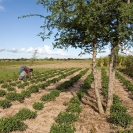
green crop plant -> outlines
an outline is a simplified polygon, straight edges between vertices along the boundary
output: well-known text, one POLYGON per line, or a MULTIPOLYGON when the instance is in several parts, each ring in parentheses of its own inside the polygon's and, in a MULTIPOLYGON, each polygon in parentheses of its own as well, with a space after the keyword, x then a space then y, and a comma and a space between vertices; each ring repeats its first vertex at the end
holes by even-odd
POLYGON ((72 104, 69 104, 67 109, 65 110, 72 113, 79 113, 83 110, 82 109, 79 104, 75 103, 70 103, 72 104))
POLYGON ((0 82, 0 84, 4 83, 4 80, 1 79, 0 82))
POLYGON ((45 105, 41 102, 36 102, 33 104, 33 108, 36 110, 42 110, 44 106, 45 105))
POLYGON ((14 115, 15 118, 21 120, 31 119, 36 118, 37 114, 37 113, 30 110, 31 109, 24 108, 20 110, 19 111, 19 112, 14 115))
POLYGON ((23 96, 23 97, 28 98, 31 96, 31 92, 28 90, 22 90, 21 93, 23 96))
POLYGON ((4 108, 2 109, 8 108, 12 105, 11 104, 9 100, 5 99, 4 100, 0 100, 0 107, 4 108))
POLYGON ((80 101, 78 97, 79 96, 74 96, 70 101, 70 105, 71 103, 80 105, 80 101))
POLYGON ((74 126, 73 125, 65 124, 60 124, 62 125, 58 124, 53 124, 51 128, 49 133, 74 133, 76 130, 74 126))
POLYGON ((55 100, 56 97, 59 96, 60 92, 59 90, 52 90, 49 94, 45 95, 44 94, 41 98, 41 101, 46 101, 49 102, 47 101, 55 100))
POLYGON ((2 97, 6 95, 6 91, 5 90, 1 90, 0 88, 0 97, 2 97))
POLYGON ((20 131, 24 131, 27 127, 27 125, 23 124, 25 123, 20 120, 15 118, 16 117, 11 117, 9 118, 1 118, 0 121, 0 133, 9 133, 13 131, 19 130, 20 131))
POLYGON ((28 90, 32 93, 40 92, 39 91, 39 87, 34 85, 32 86, 31 86, 26 90, 28 90))
POLYGON ((60 112, 56 119, 54 120, 61 125, 62 124, 72 124, 72 123, 77 121, 78 117, 78 115, 76 114, 71 113, 67 112, 60 112))
POLYGON ((6 83, 5 83, 1 85, 1 88, 6 88, 10 85, 6 83))
POLYGON ((10 91, 15 91, 17 90, 13 87, 8 87, 7 90, 10 91))
POLYGON ((24 96, 21 94, 14 92, 9 92, 8 94, 7 92, 6 98, 11 101, 16 101, 23 102, 24 100, 24 96))
POLYGON ((16 83, 11 82, 10 85, 12 86, 16 86, 16 83))

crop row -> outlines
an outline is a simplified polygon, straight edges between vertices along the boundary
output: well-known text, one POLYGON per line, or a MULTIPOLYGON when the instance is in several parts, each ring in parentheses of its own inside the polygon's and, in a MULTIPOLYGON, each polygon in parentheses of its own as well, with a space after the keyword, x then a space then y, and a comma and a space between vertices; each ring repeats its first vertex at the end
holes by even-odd
POLYGON ((62 75, 66 72, 73 70, 75 69, 73 68, 70 69, 67 69, 53 70, 47 72, 46 70, 45 74, 43 73, 37 73, 36 75, 34 74, 31 78, 27 79, 29 78, 24 78, 26 79, 19 81, 21 80, 17 81, 19 80, 13 81, 11 79, 10 83, 8 79, 8 81, 3 81, 1 84, 1 88, 9 88, 7 89, 11 91, 12 90, 14 89, 10 89, 17 85, 18 88, 20 89, 24 89, 26 85, 27 86, 31 84, 36 84, 40 82, 46 81, 48 79, 57 75, 62 75))
MULTIPOLYGON (((113 103, 111 107, 110 114, 110 121, 111 123, 116 125, 119 126, 126 128, 131 125, 133 121, 133 117, 131 116, 129 116, 131 115, 127 113, 127 110, 125 106, 122 106, 122 100, 120 100, 118 96, 115 94, 113 96, 113 103)), ((108 76, 107 78, 105 69, 102 69, 102 73, 101 75, 105 78, 101 78, 104 79, 104 82, 102 80, 102 84, 103 83, 105 83, 106 89, 103 89, 107 91, 107 86, 105 82, 108 81, 108 76)), ((106 97, 106 92, 105 95, 106 97)))
POLYGON ((76 94, 76 96, 73 96, 69 102, 64 102, 64 105, 68 106, 66 110, 67 111, 61 112, 60 112, 58 116, 55 118, 55 122, 52 126, 50 130, 50 133, 74 133, 76 130, 76 128, 75 128, 73 123, 77 121, 82 110, 82 107, 80 106, 81 102, 80 100, 82 99, 84 95, 91 86, 92 81, 93 83, 93 79, 92 72, 91 74, 87 76, 88 77, 84 80, 84 84, 82 84, 80 88, 76 94))
MULTIPOLYGON (((48 80, 44 83, 41 83, 37 85, 32 85, 25 90, 22 90, 21 93, 11 92, 5 94, 5 98, 7 99, 1 100, 0 101, 0 107, 5 108, 7 108, 11 106, 11 101, 16 101, 16 100, 20 102, 23 102, 25 98, 29 98, 33 92, 34 93, 40 92, 39 91, 40 87, 42 89, 46 89, 44 88, 48 86, 52 83, 56 83, 57 82, 63 78, 65 78, 65 77, 70 75, 79 70, 80 69, 76 69, 71 71, 70 71, 58 77, 54 78, 50 80, 48 80)), ((1 95, 2 95, 4 90, 1 90, 1 95)))
MULTIPOLYGON (((36 117, 36 112, 30 111, 29 109, 25 109, 25 108, 21 110, 13 116, 8 118, 1 118, 0 121, 0 132, 4 133, 8 133, 12 131, 18 130, 22 131, 26 129, 27 126, 21 121, 24 120, 34 118, 36 117)), ((49 95, 48 93, 47 96, 45 94, 45 96, 50 98, 47 99, 46 101, 54 100, 53 99, 53 96, 54 94, 54 99, 58 96, 60 95, 57 92, 65 91, 67 89, 71 86, 80 78, 89 70, 87 69, 86 69, 82 71, 77 75, 73 77, 68 81, 66 81, 60 85, 55 89, 55 93, 51 92, 50 91, 49 95), (50 92, 52 95, 50 95, 52 98, 49 97, 48 94, 49 96, 50 92)), ((42 99, 41 97, 40 100, 42 99)), ((34 103, 33 105, 35 105, 34 103)))

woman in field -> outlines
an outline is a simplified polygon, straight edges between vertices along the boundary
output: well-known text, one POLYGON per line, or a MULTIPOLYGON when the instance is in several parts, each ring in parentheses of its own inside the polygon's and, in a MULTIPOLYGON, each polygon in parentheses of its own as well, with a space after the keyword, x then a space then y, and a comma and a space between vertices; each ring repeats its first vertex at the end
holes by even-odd
POLYGON ((19 76, 19 80, 23 80, 25 78, 30 78, 30 74, 33 70, 33 69, 26 66, 22 66, 20 67, 19 76))

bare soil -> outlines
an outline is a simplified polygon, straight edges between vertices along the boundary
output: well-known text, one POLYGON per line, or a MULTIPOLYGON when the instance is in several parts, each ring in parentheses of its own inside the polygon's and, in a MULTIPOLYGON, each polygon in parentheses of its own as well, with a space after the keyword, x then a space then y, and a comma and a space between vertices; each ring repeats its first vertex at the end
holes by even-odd
MULTIPOLYGON (((94 84, 92 83, 91 87, 88 91, 88 92, 81 101, 82 111, 79 118, 77 122, 74 123, 76 129, 76 133, 115 133, 119 130, 125 130, 120 127, 116 127, 116 126, 109 123, 109 118, 105 115, 100 115, 98 111, 94 89, 94 84)), ((71 87, 70 86, 69 91, 63 92, 61 93, 59 97, 57 97, 55 101, 51 101, 47 103, 44 104, 44 108, 40 111, 37 111, 37 116, 35 119, 25 120, 24 122, 28 127, 25 132, 24 130, 23 132, 17 131, 11 132, 14 133, 49 133, 51 127, 54 122, 55 124, 55 119, 61 111, 65 111, 66 107, 62 104, 66 101, 66 102, 70 100, 80 88, 80 86, 91 71, 91 68, 80 80, 71 87)), ((8 117, 12 116, 17 113, 20 109, 25 108, 29 108, 29 109, 34 111, 32 104, 35 102, 39 102, 41 96, 48 93, 58 85, 69 79, 73 76, 74 76, 79 73, 77 72, 70 76, 69 76, 55 84, 48 86, 45 90, 41 90, 37 93, 36 94, 32 94, 30 98, 25 98, 24 103, 14 102, 13 102, 11 107, 6 109, 1 109, 0 107, 0 118, 3 117, 8 117)), ((115 79, 115 82, 114 93, 118 95, 123 102, 123 105, 127 107, 128 112, 133 116, 133 107, 132 105, 133 103, 131 95, 124 87, 119 81, 118 79, 115 79)), ((36 66, 36 67, 43 68, 61 68, 76 67, 87 68, 89 67, 88 63, 85 64, 81 63, 75 64, 77 63, 64 63, 60 65, 55 64, 45 65, 36 66)), ((101 93, 101 88, 102 90, 101 83, 101 72, 102 71, 98 70, 98 85, 100 92, 101 93)), ((101 94, 101 99, 103 100, 103 105, 106 106, 106 104, 101 94)))

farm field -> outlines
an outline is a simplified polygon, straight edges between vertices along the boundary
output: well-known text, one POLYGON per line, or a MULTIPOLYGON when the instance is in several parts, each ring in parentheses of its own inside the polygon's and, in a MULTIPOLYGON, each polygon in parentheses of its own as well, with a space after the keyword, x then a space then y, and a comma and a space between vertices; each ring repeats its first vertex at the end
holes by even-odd
MULTIPOLYGON (((71 99, 76 97, 79 91, 82 87, 86 80, 92 79, 91 74, 91 66, 89 62, 81 61, 74 61, 76 62, 68 61, 63 62, 37 65, 33 65, 34 71, 32 78, 21 82, 14 76, 14 80, 4 82, 0 84, 0 90, 5 90, 6 94, 0 97, 0 100, 9 99, 11 100, 9 107, 5 108, 0 107, 0 118, 10 118, 14 116, 23 109, 29 109, 32 113, 27 114, 32 116, 26 119, 26 118, 20 121, 27 125, 25 130, 23 131, 16 130, 11 133, 51 133, 57 133, 51 131, 53 124, 56 123, 56 119, 61 112, 68 112, 69 103, 71 99), (24 96, 26 97, 20 97, 19 99, 15 99, 15 96, 11 96, 12 92, 21 94, 25 90, 30 90, 31 94, 27 95, 28 91, 24 96), (33 104, 38 102, 43 103, 43 107, 40 110, 33 107, 33 104), (59 90, 55 93, 59 93, 56 96, 49 99, 48 94, 55 90, 59 90), (10 90, 12 86, 15 90, 10 90), (66 85, 66 87, 64 83, 71 83, 66 85), (62 88, 63 85, 63 91, 58 88, 62 88), (18 84, 12 84, 16 82, 18 84), (8 84, 7 86, 4 84, 8 84), (90 75, 88 79, 87 78, 90 75)), ((80 101, 80 105, 81 109, 78 113, 79 117, 72 124, 75 128, 75 133, 116 133, 122 130, 133 129, 133 126, 128 127, 130 128, 125 129, 119 126, 110 123, 109 118, 103 115, 100 115, 98 112, 94 90, 93 79, 90 83, 90 87, 87 88, 87 92, 84 95, 80 101)), ((133 97, 129 90, 124 86, 116 76, 115 83, 114 92, 122 101, 122 105, 126 107, 129 114, 133 117, 133 100, 132 102, 133 97)), ((106 102, 103 96, 102 91, 102 77, 101 70, 102 69, 98 68, 98 86, 100 90, 101 98, 103 101, 103 105, 106 106, 106 102)), ((123 76, 133 84, 133 79, 126 75, 121 72, 118 73, 123 76)), ((16 74, 19 69, 19 65, 10 66, 16 74)), ((1 133, 6 133, 6 130, 2 131, 0 126, 1 133)), ((22 114, 21 118, 22 117, 26 114, 22 114)), ((74 133, 72 132, 65 132, 68 133, 74 133)), ((64 133, 63 131, 58 133, 64 133)), ((13 124, 16 122, 12 123, 13 124)))

